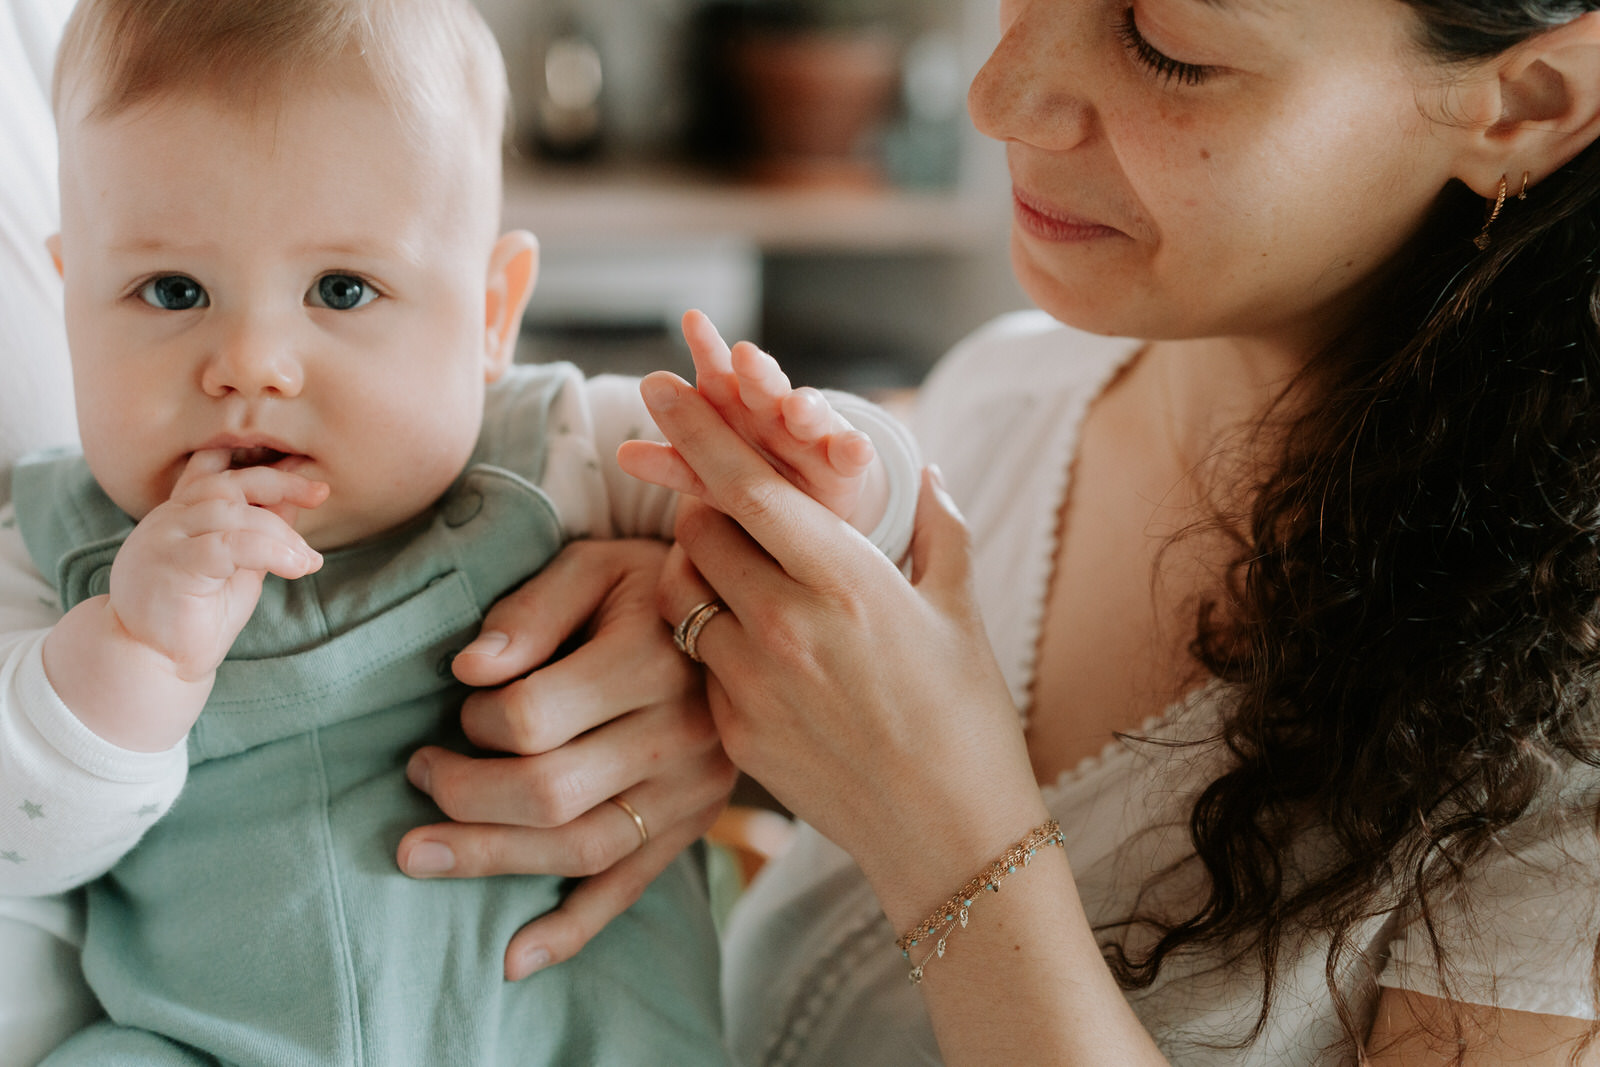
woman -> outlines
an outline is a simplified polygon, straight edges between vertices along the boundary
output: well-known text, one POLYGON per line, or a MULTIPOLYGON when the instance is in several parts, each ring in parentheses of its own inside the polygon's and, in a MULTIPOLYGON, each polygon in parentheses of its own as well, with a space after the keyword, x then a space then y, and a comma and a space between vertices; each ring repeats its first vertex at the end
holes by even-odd
POLYGON ((976 124, 1006 144, 1015 188, 1013 262, 1031 297, 1067 328, 1032 319, 998 324, 949 358, 927 385, 918 428, 970 522, 975 558, 937 478, 926 487, 910 585, 737 445, 706 398, 668 376, 646 380, 647 398, 692 475, 658 454, 657 476, 717 505, 679 513, 684 566, 661 589, 666 620, 697 616, 693 650, 709 667, 711 703, 729 755, 814 828, 752 887, 730 932, 726 986, 737 1052, 763 1064, 1023 1063, 1562 1063, 1595 1052, 1600 715, 1593 698, 1600 651, 1600 340, 1595 305, 1600 181, 1600 4, 1577 0, 1003 0, 1003 38, 970 92, 976 124))

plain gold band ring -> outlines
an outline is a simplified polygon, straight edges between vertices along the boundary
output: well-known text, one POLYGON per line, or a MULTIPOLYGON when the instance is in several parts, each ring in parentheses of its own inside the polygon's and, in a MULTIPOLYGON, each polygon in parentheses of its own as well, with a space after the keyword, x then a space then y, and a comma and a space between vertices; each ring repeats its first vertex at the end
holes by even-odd
POLYGON ((674 643, 683 654, 696 663, 704 663, 697 651, 697 643, 699 635, 708 621, 725 607, 719 599, 713 599, 698 605, 687 614, 674 630, 674 643))
POLYGON ((631 818, 641 838, 641 848, 648 843, 650 835, 644 819, 638 811, 627 801, 619 795, 609 798, 610 802, 614 804, 631 818))

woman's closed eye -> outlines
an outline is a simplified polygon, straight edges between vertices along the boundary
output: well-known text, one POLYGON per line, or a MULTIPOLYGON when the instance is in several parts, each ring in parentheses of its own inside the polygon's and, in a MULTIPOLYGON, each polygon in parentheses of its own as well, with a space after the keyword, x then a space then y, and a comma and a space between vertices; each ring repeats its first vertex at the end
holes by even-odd
POLYGON ((209 306, 209 297, 205 290, 197 281, 185 275, 173 274, 155 277, 142 285, 137 294, 146 304, 162 310, 183 311, 209 306))
POLYGON ((376 288, 369 282, 358 276, 342 273, 330 273, 319 278, 306 293, 306 302, 311 305, 338 311, 349 311, 365 306, 380 295, 376 288))
POLYGON ((1159 51, 1146 39, 1138 28, 1134 8, 1130 6, 1125 9, 1117 30, 1118 36, 1132 56, 1165 83, 1177 82, 1182 85, 1200 85, 1216 72, 1216 68, 1204 65, 1188 63, 1176 60, 1159 51))

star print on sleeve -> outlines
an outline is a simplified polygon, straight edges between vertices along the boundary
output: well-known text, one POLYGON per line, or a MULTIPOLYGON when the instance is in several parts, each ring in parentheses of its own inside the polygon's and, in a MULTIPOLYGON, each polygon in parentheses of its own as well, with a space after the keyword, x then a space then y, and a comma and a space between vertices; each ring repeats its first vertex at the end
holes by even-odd
POLYGON ((137 809, 136 816, 144 817, 156 815, 160 813, 160 806, 155 804, 147 804, 137 809))
POLYGON ((30 821, 38 819, 45 818, 44 806, 25 799, 19 808, 27 817, 30 821))
POLYGON ((25 862, 25 858, 15 851, 0 851, 0 859, 15 865, 19 865, 25 862))

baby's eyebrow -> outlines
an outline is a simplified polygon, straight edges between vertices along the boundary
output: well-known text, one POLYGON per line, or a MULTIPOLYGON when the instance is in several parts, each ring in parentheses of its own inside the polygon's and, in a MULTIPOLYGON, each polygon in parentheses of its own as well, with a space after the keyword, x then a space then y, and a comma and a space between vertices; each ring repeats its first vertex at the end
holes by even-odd
POLYGON ((327 241, 317 241, 297 246, 292 250, 296 255, 311 258, 396 260, 410 264, 420 264, 423 260, 421 249, 412 241, 358 239, 352 240, 336 239, 327 241))
POLYGON ((202 255, 214 250, 215 245, 208 243, 181 243, 159 236, 141 236, 116 237, 110 244, 110 251, 114 253, 129 254, 150 254, 154 253, 202 255))
MULTIPOLYGON (((289 252, 298 258, 313 259, 379 260, 398 261, 414 265, 423 263, 422 251, 415 241, 368 239, 323 239, 292 247, 289 252)), ((112 254, 133 255, 161 254, 179 256, 203 257, 216 252, 217 245, 210 242, 178 242, 160 235, 131 235, 114 239, 110 244, 112 254)))

